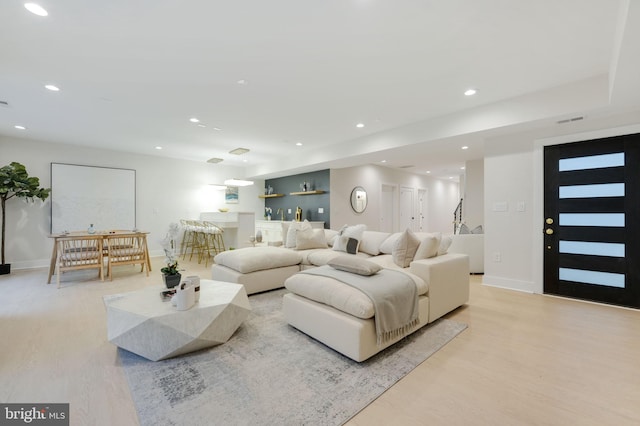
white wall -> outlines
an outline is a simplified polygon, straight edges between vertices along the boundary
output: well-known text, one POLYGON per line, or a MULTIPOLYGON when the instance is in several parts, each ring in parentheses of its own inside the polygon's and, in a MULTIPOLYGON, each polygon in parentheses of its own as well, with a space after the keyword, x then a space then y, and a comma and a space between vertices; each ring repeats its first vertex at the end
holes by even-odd
POLYGON ((543 180, 542 145, 600 138, 614 135, 640 132, 640 112, 633 111, 628 113, 607 117, 590 119, 562 126, 555 125, 529 132, 485 140, 484 180, 485 188, 484 204, 485 208, 485 272, 483 279, 484 284, 529 292, 543 293, 543 269, 542 256, 544 247, 542 235, 543 225, 543 180), (525 211, 517 211, 518 202, 524 202, 525 211), (507 211, 496 211, 506 204, 507 211), (500 254, 500 261, 495 260, 495 254, 500 254))
POLYGON ((471 229, 479 225, 484 225, 484 158, 479 160, 467 161, 465 165, 463 205, 463 220, 471 229))
MULTIPOLYGON (((50 187, 50 163, 54 162, 96 166, 136 169, 136 206, 137 228, 150 232, 148 239, 151 255, 161 255, 162 251, 159 242, 165 235, 169 223, 185 219, 197 219, 201 211, 214 211, 221 207, 227 207, 232 211, 244 211, 255 212, 257 217, 261 217, 265 203, 257 196, 263 192, 264 182, 259 180, 252 186, 239 188, 239 204, 225 204, 223 191, 212 190, 208 183, 221 183, 224 179, 243 176, 243 169, 226 166, 126 153, 61 144, 45 143, 1 136, 0 141, 0 167, 15 161, 25 165, 30 175, 40 178, 41 186, 50 187)), ((12 269, 48 266, 52 248, 52 240, 47 237, 50 231, 50 201, 31 203, 13 199, 7 204, 6 254, 8 263, 12 263, 12 269)), ((84 230, 89 224, 77 224, 77 230, 84 230)))
POLYGON ((533 279, 532 270, 532 249, 531 230, 533 226, 533 167, 532 140, 521 136, 519 141, 515 136, 485 144, 484 177, 484 199, 485 265, 483 282, 488 284, 531 292, 533 279), (524 211, 518 211, 518 202, 524 207, 524 211))
POLYGON ((330 194, 330 202, 331 208, 330 219, 333 229, 338 229, 345 224, 363 223, 371 230, 379 230, 381 188, 382 184, 391 184, 399 187, 409 187, 414 189, 414 198, 417 206, 418 189, 426 189, 428 198, 427 223, 426 229, 430 232, 452 233, 452 227, 453 213, 459 201, 459 186, 457 182, 445 181, 429 177, 399 171, 381 166, 368 165, 364 166, 330 170, 331 187, 330 194), (367 191, 368 203, 366 210, 361 214, 354 213, 350 205, 350 193, 355 186, 361 186, 367 191))

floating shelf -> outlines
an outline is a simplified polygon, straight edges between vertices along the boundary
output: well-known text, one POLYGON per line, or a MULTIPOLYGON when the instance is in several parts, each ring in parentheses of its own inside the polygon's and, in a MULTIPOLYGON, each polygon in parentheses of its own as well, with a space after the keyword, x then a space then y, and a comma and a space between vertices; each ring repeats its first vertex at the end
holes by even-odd
POLYGON ((258 195, 259 198, 274 198, 283 197, 286 195, 284 194, 265 194, 263 195, 258 195))
POLYGON ((289 193, 291 194, 289 195, 316 195, 325 193, 325 191, 321 190, 315 190, 313 191, 294 192, 289 193))

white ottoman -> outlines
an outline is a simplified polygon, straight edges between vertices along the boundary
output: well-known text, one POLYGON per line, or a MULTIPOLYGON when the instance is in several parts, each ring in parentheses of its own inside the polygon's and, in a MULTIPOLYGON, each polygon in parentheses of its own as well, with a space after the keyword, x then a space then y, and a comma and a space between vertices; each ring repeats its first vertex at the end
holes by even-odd
POLYGON ((247 293, 251 294, 284 287, 284 281, 291 276, 300 271, 300 264, 302 260, 302 255, 294 250, 280 247, 251 247, 222 252, 215 256, 212 268, 212 280, 231 282, 244 285, 247 293))

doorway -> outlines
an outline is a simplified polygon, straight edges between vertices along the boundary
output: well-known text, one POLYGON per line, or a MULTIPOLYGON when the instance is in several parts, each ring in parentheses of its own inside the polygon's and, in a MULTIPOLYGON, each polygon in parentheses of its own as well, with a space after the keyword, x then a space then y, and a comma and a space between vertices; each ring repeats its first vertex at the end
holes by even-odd
POLYGON ((411 229, 409 230, 415 231, 415 213, 414 192, 414 188, 408 187, 401 187, 400 190, 399 215, 400 225, 400 230, 411 229))
POLYGON ((634 134, 544 147, 544 293, 637 308, 640 307, 640 264, 637 260, 640 253, 640 227, 637 219, 640 213, 640 134, 634 134))

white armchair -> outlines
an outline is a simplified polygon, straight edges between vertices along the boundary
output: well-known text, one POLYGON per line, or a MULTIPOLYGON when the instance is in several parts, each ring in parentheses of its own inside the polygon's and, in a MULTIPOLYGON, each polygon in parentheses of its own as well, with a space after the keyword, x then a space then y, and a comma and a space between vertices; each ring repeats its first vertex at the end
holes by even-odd
POLYGON ((456 234, 452 236, 452 243, 447 252, 465 254, 469 256, 469 273, 484 273, 484 234, 456 234))

